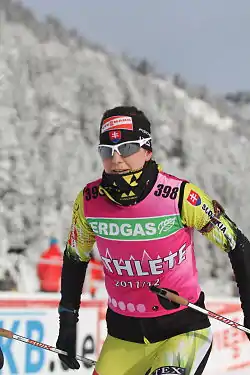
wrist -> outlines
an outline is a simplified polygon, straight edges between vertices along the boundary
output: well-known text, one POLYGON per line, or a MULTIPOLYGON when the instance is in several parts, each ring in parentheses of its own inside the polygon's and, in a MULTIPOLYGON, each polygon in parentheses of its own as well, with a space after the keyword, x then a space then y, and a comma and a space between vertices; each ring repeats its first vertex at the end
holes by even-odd
POLYGON ((78 321, 78 310, 76 310, 68 308, 65 307, 60 304, 58 308, 60 324, 75 325, 78 321))
POLYGON ((68 312, 71 313, 79 315, 78 314, 78 310, 76 309, 66 307, 60 304, 59 303, 58 312, 60 314, 64 312, 68 312))

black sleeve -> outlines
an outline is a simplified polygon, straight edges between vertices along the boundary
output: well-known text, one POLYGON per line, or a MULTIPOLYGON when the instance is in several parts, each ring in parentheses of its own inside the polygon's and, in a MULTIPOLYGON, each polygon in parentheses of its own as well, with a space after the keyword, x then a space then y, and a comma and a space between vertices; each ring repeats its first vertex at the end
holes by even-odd
POLYGON ((184 197, 184 193, 185 187, 187 183, 187 181, 182 181, 181 186, 180 184, 179 198, 178 203, 178 207, 180 215, 181 215, 182 211, 183 201, 184 197))
POLYGON ((234 272, 236 282, 238 287, 241 303, 242 308, 248 327, 250 324, 250 242, 241 231, 237 228, 236 232, 237 236, 235 248, 228 253, 229 258, 234 272))
POLYGON ((67 250, 64 251, 63 264, 61 278, 61 298, 60 305, 67 309, 78 310, 80 306, 81 297, 83 285, 85 279, 88 263, 89 262, 83 262, 75 258, 68 255, 67 250))

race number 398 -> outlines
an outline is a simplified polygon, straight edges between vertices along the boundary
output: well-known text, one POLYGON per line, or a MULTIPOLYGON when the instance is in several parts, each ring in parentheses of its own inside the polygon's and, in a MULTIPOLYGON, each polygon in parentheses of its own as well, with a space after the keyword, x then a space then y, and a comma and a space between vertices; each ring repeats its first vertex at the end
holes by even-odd
POLYGON ((177 187, 172 188, 172 187, 168 185, 159 184, 157 185, 157 189, 154 193, 155 196, 161 196, 164 198, 169 198, 173 200, 177 198, 177 193, 178 195, 179 188, 177 187))

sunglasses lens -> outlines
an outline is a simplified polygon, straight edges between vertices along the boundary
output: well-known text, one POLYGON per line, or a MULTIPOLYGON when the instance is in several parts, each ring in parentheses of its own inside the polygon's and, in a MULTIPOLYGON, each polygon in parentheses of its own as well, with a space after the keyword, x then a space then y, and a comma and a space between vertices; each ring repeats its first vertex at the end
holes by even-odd
POLYGON ((98 149, 100 155, 103 160, 107 159, 112 157, 112 150, 111 148, 104 145, 103 146, 99 146, 98 149))
MULTIPOLYGON (((126 144, 122 144, 118 145, 118 149, 121 156, 123 157, 127 157, 139 151, 140 147, 140 143, 124 143, 126 144)), ((112 148, 105 145, 99 145, 98 147, 99 153, 102 159, 105 160, 105 159, 112 158, 112 148)))
POLYGON ((140 147, 140 144, 138 143, 128 143, 124 144, 121 144, 119 147, 119 151, 122 157, 127 157, 139 151, 140 147))

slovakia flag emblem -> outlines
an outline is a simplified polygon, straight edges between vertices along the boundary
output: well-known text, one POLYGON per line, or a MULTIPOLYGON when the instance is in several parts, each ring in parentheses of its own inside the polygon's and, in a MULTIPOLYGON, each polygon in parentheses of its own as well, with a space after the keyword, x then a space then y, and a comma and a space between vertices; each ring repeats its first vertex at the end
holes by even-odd
POLYGON ((195 206, 199 206, 201 203, 201 199, 199 195, 199 194, 192 190, 191 190, 187 199, 187 200, 191 205, 195 206))
POLYGON ((112 141, 110 142, 117 143, 121 140, 121 131, 119 130, 112 130, 114 131, 110 131, 109 134, 109 139, 112 141))

